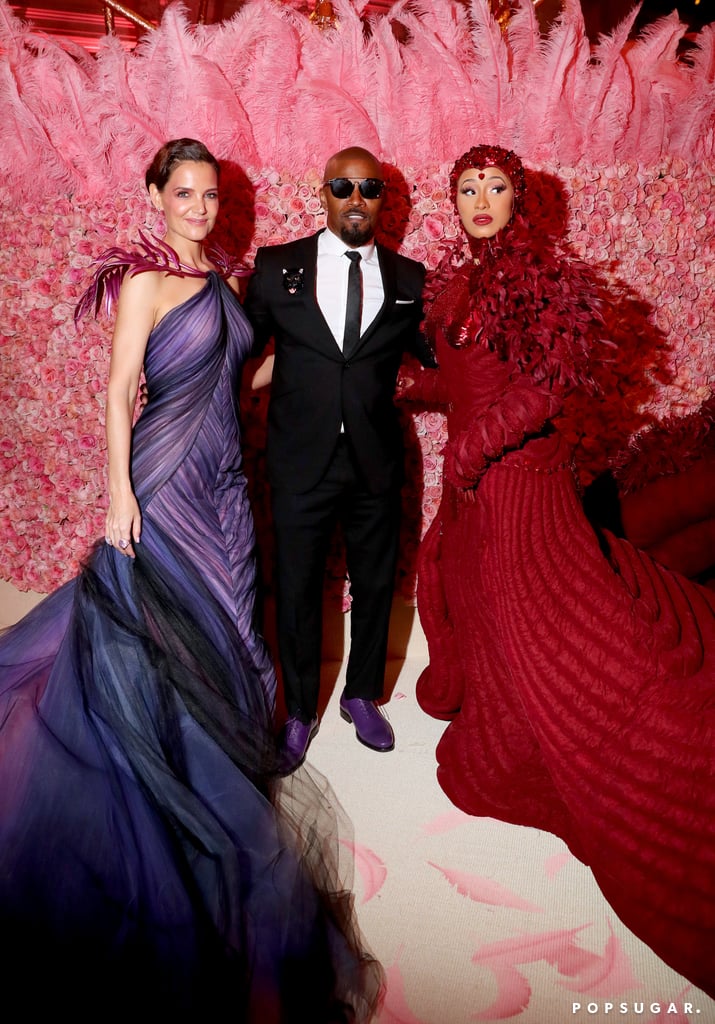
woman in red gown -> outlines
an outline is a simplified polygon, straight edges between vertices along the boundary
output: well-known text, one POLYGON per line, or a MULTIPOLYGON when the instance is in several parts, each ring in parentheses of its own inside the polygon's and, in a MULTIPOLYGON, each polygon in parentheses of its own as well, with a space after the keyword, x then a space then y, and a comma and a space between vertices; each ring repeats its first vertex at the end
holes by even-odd
POLYGON ((551 424, 570 389, 589 384, 588 360, 598 352, 603 329, 598 292, 584 266, 560 253, 532 228, 524 211, 525 175, 518 157, 496 146, 473 148, 456 163, 451 176, 452 192, 473 257, 457 270, 432 304, 427 327, 435 342, 447 412, 449 440, 444 453, 444 490, 440 509, 422 544, 417 603, 431 658, 418 683, 417 699, 428 714, 451 720, 437 748, 439 782, 452 801, 467 812, 548 830, 563 838, 576 856, 589 865, 602 891, 624 923, 669 964, 711 995, 715 994, 715 594, 667 570, 623 540, 593 527, 584 514, 568 445, 551 424))

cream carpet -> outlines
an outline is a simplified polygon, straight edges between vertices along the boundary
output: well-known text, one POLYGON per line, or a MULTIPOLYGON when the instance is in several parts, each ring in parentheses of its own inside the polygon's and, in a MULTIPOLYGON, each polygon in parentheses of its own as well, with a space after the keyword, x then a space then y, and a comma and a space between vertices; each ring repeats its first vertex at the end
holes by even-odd
MULTIPOLYGON (((436 783, 434 749, 445 725, 422 714, 414 699, 415 682, 426 661, 426 644, 412 610, 400 604, 395 610, 387 686, 391 697, 386 709, 397 739, 395 751, 377 755, 355 741, 353 727, 339 717, 338 700, 343 684, 346 617, 328 609, 323 688, 325 701, 320 729, 309 751, 309 762, 326 776, 353 826, 354 886, 358 915, 367 944, 386 967, 387 993, 378 1024, 462 1024, 510 1020, 520 1024, 564 1024, 569 1021, 636 1021, 640 1024, 715 1024, 715 1002, 667 967, 617 919, 597 888, 588 869, 571 856, 562 842, 550 834, 486 819, 474 819, 453 808, 436 783)), ((0 623, 8 624, 31 607, 37 597, 16 592, 9 584, 0 584, 0 623)))

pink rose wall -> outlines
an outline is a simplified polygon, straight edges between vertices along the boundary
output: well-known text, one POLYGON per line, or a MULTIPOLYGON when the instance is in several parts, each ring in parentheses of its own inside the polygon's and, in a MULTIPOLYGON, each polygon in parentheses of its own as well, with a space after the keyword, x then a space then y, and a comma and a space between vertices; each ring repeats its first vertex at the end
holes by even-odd
MULTIPOLYGON (((499 142, 518 150, 544 190, 532 198, 543 216, 562 215, 569 249, 596 267, 643 318, 615 324, 621 355, 602 370, 602 381, 623 402, 593 411, 574 406, 561 425, 577 445, 584 481, 626 449, 634 432, 695 414, 710 397, 715 373, 714 329, 715 29, 708 25, 690 42, 674 13, 634 41, 626 39, 633 17, 590 49, 578 5, 568 2, 548 38, 540 38, 530 3, 518 8, 505 33, 492 21, 486 1, 396 4, 388 15, 361 18, 361 3, 338 2, 339 28, 321 33, 299 13, 266 0, 250 0, 229 23, 193 29, 180 6, 170 5, 161 26, 130 53, 109 37, 95 57, 34 34, 0 1, 0 385, 0 534, 3 538, 2 577, 21 589, 48 591, 72 576, 103 528, 105 497, 103 417, 111 322, 104 312, 75 329, 72 312, 91 275, 93 260, 110 245, 132 247, 140 230, 161 230, 146 202, 141 180, 152 154, 166 139, 187 135, 201 138, 223 162, 221 242, 250 266, 256 246, 298 237, 324 226, 316 191, 328 155, 349 143, 368 147, 386 162, 391 187, 382 228, 384 240, 433 269, 460 238, 447 190, 449 165, 476 142, 499 142), (658 349, 656 361, 644 367, 644 348, 658 349)), ((414 552, 439 503, 444 420, 439 410, 401 403, 409 454, 400 588, 409 600, 414 593, 414 552)), ((264 543, 269 545, 261 462, 266 396, 244 396, 248 464, 264 543)), ((334 590, 349 603, 338 552, 334 553, 334 590)), ((648 478, 648 465, 633 472, 648 478)))

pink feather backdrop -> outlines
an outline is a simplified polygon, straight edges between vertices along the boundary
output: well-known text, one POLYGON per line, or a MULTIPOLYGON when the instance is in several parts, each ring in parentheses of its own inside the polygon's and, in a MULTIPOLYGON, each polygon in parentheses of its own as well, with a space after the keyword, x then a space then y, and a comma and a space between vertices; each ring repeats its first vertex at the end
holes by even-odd
MULTIPOLYGON (((140 229, 156 228, 140 183, 149 158, 166 139, 186 135, 201 138, 225 164, 221 241, 250 264, 256 246, 305 234, 323 225, 316 190, 326 157, 349 143, 369 147, 388 164, 391 190, 383 227, 387 242, 434 268, 459 234, 447 195, 447 169, 456 156, 477 142, 499 142, 515 148, 546 185, 535 200, 546 219, 560 202, 569 246, 599 268, 621 297, 612 320, 622 354, 604 373, 606 386, 624 399, 619 413, 574 409, 563 425, 578 445, 585 480, 625 453, 648 451, 635 432, 695 416, 710 396, 715 373, 712 185, 715 174, 715 26, 707 26, 689 43, 675 12, 629 40, 635 10, 612 34, 590 47, 577 2, 568 0, 546 39, 540 36, 531 3, 523 2, 502 34, 485 1, 401 0, 386 15, 362 16, 363 4, 336 0, 339 28, 320 32, 296 9, 268 0, 249 0, 228 23, 193 27, 179 4, 170 6, 161 25, 129 53, 113 38, 104 39, 96 57, 35 33, 0 0, 0 353, 0 535, 4 538, 2 576, 21 588, 45 591, 70 577, 104 526, 103 398, 111 324, 103 318, 75 331, 71 314, 97 255, 110 244, 131 245, 140 229)), ((415 549, 439 502, 442 414, 403 407, 410 466, 401 572, 404 596, 413 595, 415 549)), ((246 399, 247 432, 259 519, 265 498, 261 486, 262 427, 265 398, 246 399)), ((651 464, 629 470, 633 479, 663 472, 664 448, 652 445, 651 464)), ((345 582, 336 568, 336 589, 342 594, 345 582)))

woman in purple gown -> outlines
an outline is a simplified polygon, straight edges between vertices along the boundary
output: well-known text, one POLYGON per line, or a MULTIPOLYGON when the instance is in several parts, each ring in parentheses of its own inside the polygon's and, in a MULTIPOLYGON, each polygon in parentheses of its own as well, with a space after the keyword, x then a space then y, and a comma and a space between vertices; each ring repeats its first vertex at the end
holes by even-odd
POLYGON ((140 253, 109 251, 78 312, 120 290, 106 403, 110 498, 105 541, 97 545, 83 573, 46 599, 0 638, 0 927, 3 973, 31 974, 37 981, 23 996, 23 1010, 69 1009, 77 1020, 152 1011, 162 1018, 229 1019, 264 1024, 294 1021, 328 1022, 369 1020, 381 990, 380 968, 360 946, 349 894, 340 888, 336 854, 328 846, 338 816, 324 785, 304 771, 281 780, 273 727, 274 674, 264 643, 254 627, 255 574, 253 526, 242 468, 237 400, 242 365, 251 347, 251 331, 234 293, 230 268, 224 254, 203 247, 218 212, 218 164, 202 144, 182 138, 162 147, 146 174, 151 201, 166 217, 164 242, 143 240, 140 253), (133 430, 132 417, 142 367, 151 398, 133 430))

